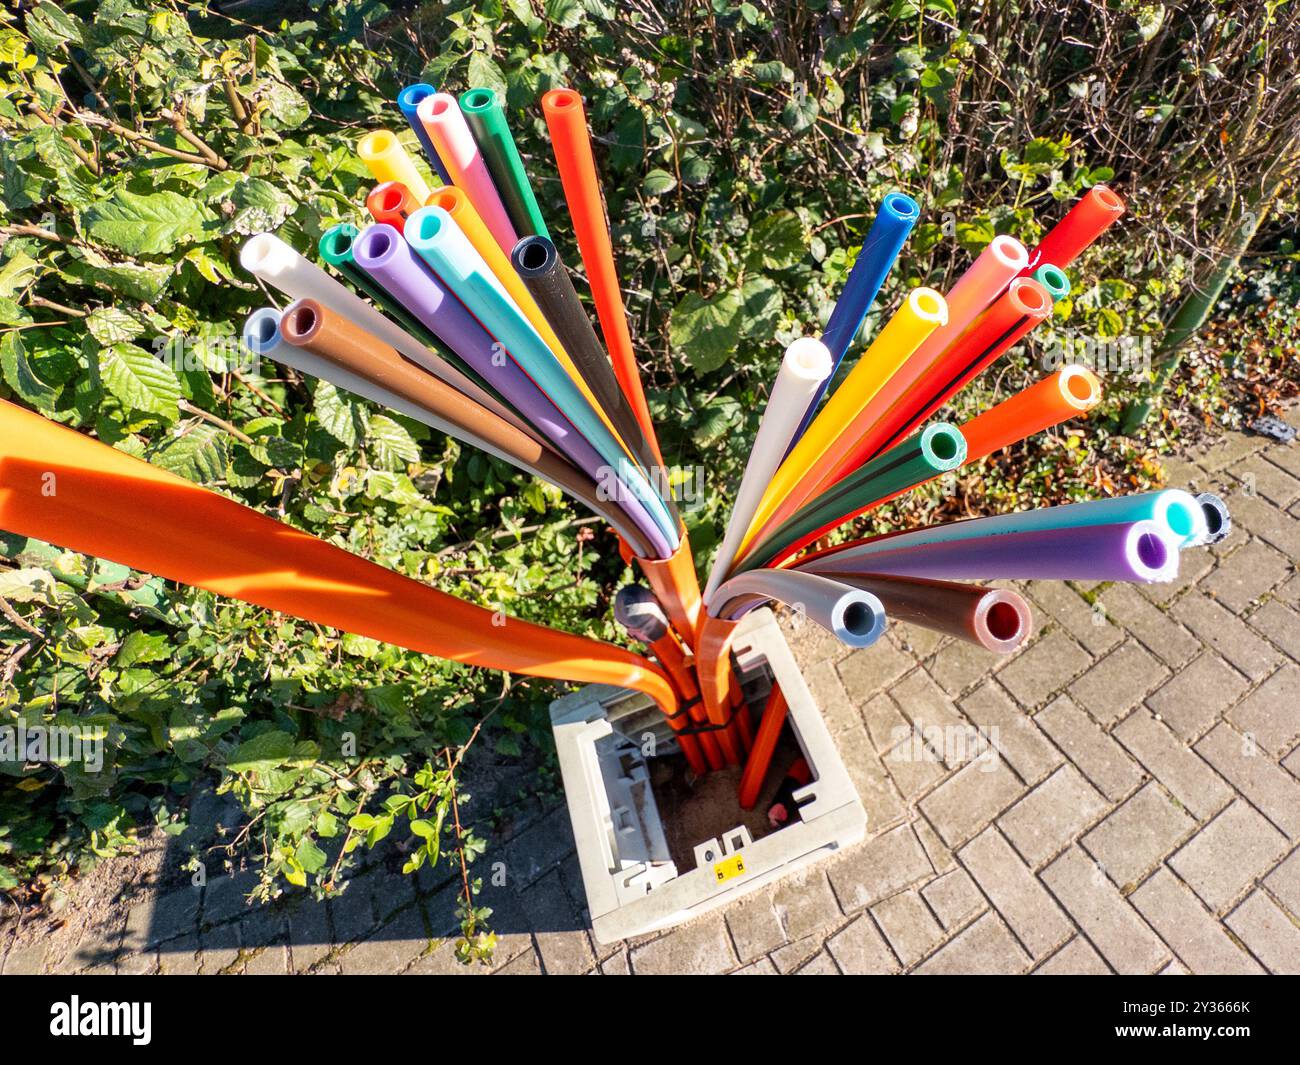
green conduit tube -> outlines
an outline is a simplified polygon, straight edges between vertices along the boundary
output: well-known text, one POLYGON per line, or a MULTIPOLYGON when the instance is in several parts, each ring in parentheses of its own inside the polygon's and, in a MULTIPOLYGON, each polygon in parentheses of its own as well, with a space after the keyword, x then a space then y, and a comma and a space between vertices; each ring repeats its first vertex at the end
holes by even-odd
POLYGON ((738 573, 766 565, 793 544, 809 541, 855 514, 895 494, 906 491, 942 473, 960 466, 966 455, 966 441, 957 427, 947 423, 935 423, 861 467, 804 506, 779 527, 737 568, 738 573))
POLYGON ((1071 284, 1066 274, 1060 268, 1050 264, 1044 264, 1036 269, 1031 276, 1046 288, 1054 303, 1064 299, 1069 293, 1071 289, 1071 284))
POLYGON ((549 236, 545 223, 497 94, 491 88, 472 88, 460 96, 460 106, 513 226, 520 237, 532 235, 549 236))

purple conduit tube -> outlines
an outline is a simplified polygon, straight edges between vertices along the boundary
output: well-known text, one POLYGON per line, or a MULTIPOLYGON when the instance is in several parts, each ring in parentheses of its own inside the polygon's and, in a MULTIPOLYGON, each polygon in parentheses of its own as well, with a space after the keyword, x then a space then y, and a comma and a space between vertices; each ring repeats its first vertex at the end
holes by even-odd
MULTIPOLYGON (((380 223, 369 226, 353 242, 353 261, 490 384, 551 442, 599 485, 607 483, 606 464, 593 447, 558 410, 522 369, 499 349, 495 340, 410 248, 401 234, 392 226, 380 223)), ((620 503, 632 522, 640 529, 660 559, 672 557, 672 549, 644 506, 629 493, 620 503)))
POLYGON ((898 547, 885 547, 867 557, 854 558, 851 550, 831 551, 808 560, 796 569, 832 577, 855 572, 945 580, 1030 579, 1099 580, 1149 582, 1173 580, 1178 571, 1178 545, 1158 523, 1146 520, 1129 523, 1027 531, 965 540, 907 544, 906 533, 900 534, 898 547))

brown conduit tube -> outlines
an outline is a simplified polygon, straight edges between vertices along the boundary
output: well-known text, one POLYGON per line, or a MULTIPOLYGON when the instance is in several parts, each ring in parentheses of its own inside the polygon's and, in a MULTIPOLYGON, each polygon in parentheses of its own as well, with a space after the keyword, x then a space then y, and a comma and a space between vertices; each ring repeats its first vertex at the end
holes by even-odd
POLYGON ((459 430, 468 441, 508 460, 518 467, 562 488, 608 522, 636 550, 649 553, 649 547, 637 528, 609 501, 600 499, 594 484, 567 462, 464 395, 405 360, 397 351, 313 299, 302 299, 287 307, 279 325, 283 340, 410 402, 459 430))
POLYGON ((911 623, 973 643, 997 654, 1007 654, 1017 649, 1027 640, 1032 630, 1032 615, 1025 598, 1012 590, 926 579, 837 573, 834 579, 877 596, 883 604, 888 615, 893 619, 911 623))

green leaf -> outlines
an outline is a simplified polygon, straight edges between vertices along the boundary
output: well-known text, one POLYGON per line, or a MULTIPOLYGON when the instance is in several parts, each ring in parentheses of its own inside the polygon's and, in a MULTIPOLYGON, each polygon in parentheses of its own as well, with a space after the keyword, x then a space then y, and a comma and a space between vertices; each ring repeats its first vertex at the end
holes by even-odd
POLYGON ((742 337, 766 341, 770 339, 778 324, 784 305, 784 297, 781 289, 769 278, 759 275, 746 278, 741 290, 742 307, 740 317, 741 328, 740 333, 742 337))
POLYGON ((26 30, 33 43, 42 51, 48 54, 59 50, 59 46, 66 42, 82 43, 82 24, 70 14, 61 10, 59 6, 46 0, 42 0, 26 15, 26 30))
POLYGON ((651 170, 645 177, 643 183, 643 191, 648 196, 655 197, 664 195, 676 187, 677 181, 673 175, 662 169, 657 168, 651 170))
POLYGON ((420 448, 403 426, 388 416, 376 414, 370 417, 367 443, 378 464, 387 470, 402 470, 407 463, 417 462, 420 457, 420 448))
POLYGON ((324 868, 327 859, 325 854, 311 839, 303 839, 295 850, 295 859, 307 874, 315 874, 324 868))
POLYGON ((413 834, 423 839, 427 840, 435 834, 435 827, 432 822, 424 819, 416 819, 410 821, 410 829, 413 834))
POLYGON ((233 773, 254 773, 272 770, 283 764, 292 755, 294 745, 291 737, 287 732, 276 730, 263 733, 240 745, 235 749, 227 760, 226 769, 233 773))
MULTIPOLYGON (((264 179, 254 177, 243 180, 232 190, 228 202, 234 207, 234 212, 224 228, 224 232, 248 236, 257 233, 275 231, 296 208, 297 202, 292 197, 264 179)), ((217 278, 208 278, 215 282, 217 278)))
POLYGON ((366 434, 369 420, 368 413, 361 400, 325 381, 318 381, 313 398, 313 409, 323 428, 338 441, 348 447, 355 447, 359 441, 366 434))
POLYGON ((52 605, 57 602, 55 577, 45 569, 32 567, 0 571, 0 598, 19 603, 37 601, 52 605))
POLYGON ((170 439, 150 455, 150 462, 197 483, 204 484, 222 479, 227 469, 226 433, 218 427, 205 423, 192 426, 181 435, 170 439))
POLYGON ((747 269, 783 270, 799 262, 808 251, 808 235, 800 218, 793 211, 779 211, 764 218, 751 230, 748 255, 746 261, 747 269))
POLYGON ((32 406, 45 411, 53 410, 59 392, 37 376, 29 362, 26 347, 18 331, 5 332, 0 339, 0 366, 5 381, 19 397, 32 406))
POLYGON ((123 405, 131 409, 156 414, 173 421, 178 415, 178 405, 182 392, 179 380, 171 369, 150 353, 132 344, 118 343, 100 350, 98 372, 105 386, 123 405))
POLYGON ((733 289, 726 289, 707 300, 693 293, 686 294, 672 311, 670 323, 670 340, 674 348, 683 352, 693 368, 704 373, 716 370, 732 356, 737 344, 740 328, 741 294, 733 289))
POLYGON ((166 635, 132 630, 123 641, 113 660, 114 665, 120 669, 139 664, 168 660, 173 654, 173 644, 166 635))
POLYGON ((103 346, 135 340, 145 332, 145 326, 139 317, 114 306, 95 308, 85 319, 86 328, 103 346))
POLYGON ((139 194, 118 187, 109 199, 91 207, 84 216, 85 231, 92 241, 108 245, 130 255, 164 255, 183 245, 194 243, 215 230, 216 216, 199 201, 174 191, 139 194))

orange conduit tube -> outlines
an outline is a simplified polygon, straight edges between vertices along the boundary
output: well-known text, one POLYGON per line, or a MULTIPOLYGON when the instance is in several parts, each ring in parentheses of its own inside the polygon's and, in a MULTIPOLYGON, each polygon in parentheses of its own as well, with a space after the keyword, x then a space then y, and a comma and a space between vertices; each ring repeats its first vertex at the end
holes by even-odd
POLYGON ((564 193, 596 308, 598 318, 616 377, 660 466, 663 460, 640 379, 622 298, 582 100, 576 90, 553 89, 542 96, 541 106, 550 134, 564 193))
POLYGON ((611 645, 493 613, 388 570, 225 497, 8 402, 0 400, 0 528, 313 622, 469 665, 574 682, 611 684, 644 692, 670 717, 680 704, 668 677, 647 659, 611 645))
MULTIPOLYGON (((701 696, 710 722, 721 727, 728 723, 731 709, 730 666, 730 644, 739 623, 705 615, 700 629, 699 652, 696 660, 697 674, 701 696)), ((741 759, 740 743, 734 726, 718 730, 718 737, 728 764, 737 765, 741 759)))
MULTIPOLYGON (((691 705, 688 714, 692 725, 707 724, 708 720, 702 705, 697 701, 698 689, 693 673, 680 646, 671 632, 665 631, 664 636, 647 642, 662 667, 676 685, 682 700, 691 705)), ((711 731, 696 734, 678 735, 678 741, 693 771, 699 776, 710 770, 722 769, 725 763, 718 741, 711 731)), ((679 717, 671 719, 671 724, 678 731, 689 726, 684 721, 678 726, 679 717)))
POLYGON ((695 652, 703 610, 702 598, 692 552, 688 541, 684 535, 681 542, 669 560, 659 560, 637 557, 636 561, 646 578, 673 627, 687 648, 695 652))
POLYGON ((1092 409, 1102 399, 1102 383, 1092 371, 1079 365, 1069 365, 1007 399, 960 426, 960 430, 967 443, 966 465, 985 457, 1002 448, 1092 409))
POLYGON ((554 356, 633 463, 639 466, 640 462, 619 434, 563 346, 542 311, 489 230, 464 190, 450 185, 433 191, 424 206, 442 207, 460 228, 528 322, 554 356))
POLYGON ((406 218, 423 206, 404 184, 397 181, 387 181, 376 186, 366 197, 366 207, 376 222, 393 226, 399 233, 403 233, 406 218))
POLYGON ((744 769, 738 791, 738 801, 742 809, 751 810, 756 804, 768 771, 784 724, 788 714, 788 705, 780 686, 773 685, 744 769))

